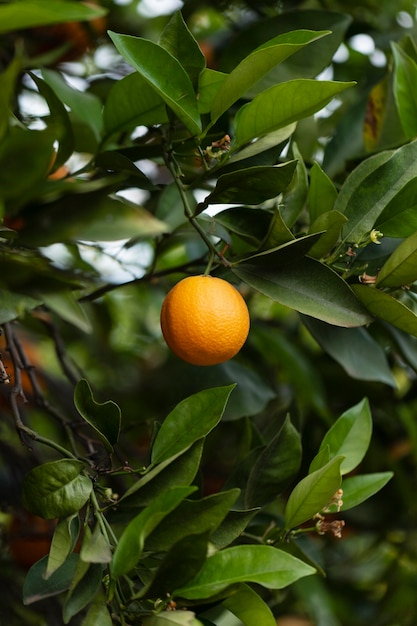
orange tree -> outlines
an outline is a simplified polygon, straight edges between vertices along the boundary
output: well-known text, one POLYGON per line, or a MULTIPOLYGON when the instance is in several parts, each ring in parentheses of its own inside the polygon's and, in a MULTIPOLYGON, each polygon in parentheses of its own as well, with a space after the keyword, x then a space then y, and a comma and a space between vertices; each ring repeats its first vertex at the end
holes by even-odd
MULTIPOLYGON (((30 1, 0 2, 1 69, 0 80, 0 243, 1 403, 2 611, 9 623, 168 626, 271 626, 292 613, 321 626, 416 623, 415 478, 416 441, 414 380, 417 363, 415 293, 417 246, 416 194, 417 176, 416 45, 411 35, 414 3, 352 3, 347 15, 337 1, 232 4, 185 2, 182 11, 158 18, 145 17, 139 3, 30 1), (197 366, 184 363, 165 346, 159 323, 161 307, 168 290, 186 276, 210 274, 235 286, 245 299, 252 319, 248 339, 236 357, 218 365, 197 366), (43 545, 30 562, 30 543, 41 526, 43 545), (360 33, 374 46, 367 54, 355 46, 360 33), (16 557, 20 537, 25 540, 23 561, 16 557)), ((180 301, 180 314, 192 312, 200 324, 211 303, 193 299, 180 301)), ((220 342, 208 320, 202 330, 206 341, 220 342)))

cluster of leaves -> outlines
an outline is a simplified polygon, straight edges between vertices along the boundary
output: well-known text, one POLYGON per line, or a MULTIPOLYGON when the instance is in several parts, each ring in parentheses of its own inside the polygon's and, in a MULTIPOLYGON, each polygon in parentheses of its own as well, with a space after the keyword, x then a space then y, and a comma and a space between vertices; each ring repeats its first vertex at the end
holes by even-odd
MULTIPOLYGON (((250 583, 272 590, 281 589, 321 568, 294 543, 298 533, 338 531, 339 521, 325 521, 325 515, 355 507, 381 489, 393 475, 389 472, 345 477, 360 464, 370 444, 372 421, 368 402, 364 401, 344 413, 327 432, 307 474, 290 492, 281 516, 272 517, 262 535, 253 535, 251 527, 258 531, 256 519, 263 507, 279 497, 293 481, 299 470, 302 455, 300 436, 288 417, 270 441, 257 447, 220 492, 202 498, 194 481, 200 465, 205 439, 220 421, 233 386, 208 389, 191 396, 176 406, 157 429, 149 453, 149 464, 140 470, 124 469, 134 479, 128 490, 117 496, 96 479, 90 466, 72 456, 33 467, 23 481, 23 502, 27 510, 48 519, 58 518, 49 555, 37 562, 28 572, 23 592, 26 605, 64 591, 63 617, 64 623, 89 605, 83 624, 112 624, 111 613, 122 615, 128 622, 146 625, 181 624, 212 624, 209 607, 220 604, 248 626, 261 622, 267 626, 276 623, 272 612, 250 583), (341 487, 344 498, 333 505, 333 499, 341 487), (309 529, 300 527, 312 518, 315 526, 309 529), (74 552, 82 528, 79 553, 74 552), (171 608, 174 601, 177 608, 174 615, 171 608)), ((81 416, 94 430, 110 455, 117 444, 122 414, 114 402, 96 403, 87 380, 81 379, 75 388, 75 404, 81 416)))
MULTIPOLYGON (((116 324, 120 324, 124 307, 115 296, 131 285, 141 290, 141 306, 157 307, 164 285, 205 268, 241 286, 255 319, 259 308, 277 306, 299 313, 304 329, 352 378, 397 387, 389 358, 417 367, 415 292, 417 242, 414 209, 417 152, 413 87, 417 53, 410 37, 392 45, 394 67, 369 95, 360 151, 339 154, 337 144, 317 134, 309 152, 302 134, 309 124, 321 125, 314 116, 336 98, 349 120, 358 116, 354 80, 317 80, 345 38, 352 20, 345 14, 319 10, 283 13, 244 27, 224 56, 221 69, 208 67, 201 47, 179 11, 168 20, 157 40, 109 29, 106 48, 112 55, 112 71, 90 72, 79 82, 71 80, 71 68, 55 64, 63 50, 28 56, 31 34, 37 27, 102 18, 104 9, 77 2, 33 1, 0 3, 0 32, 7 54, 0 80, 0 199, 3 221, 0 227, 0 317, 13 363, 11 413, 20 436, 46 445, 53 457, 38 463, 24 477, 22 501, 27 511, 58 521, 49 554, 30 569, 23 591, 26 605, 59 594, 65 623, 111 624, 113 619, 146 626, 215 624, 219 612, 230 611, 245 625, 273 625, 279 590, 322 570, 308 536, 329 532, 337 536, 343 524, 333 514, 353 509, 378 492, 391 479, 392 473, 358 471, 371 442, 372 420, 367 399, 348 407, 320 439, 311 460, 302 455, 299 418, 266 406, 278 396, 262 378, 273 360, 271 348, 283 357, 294 378, 301 376, 300 399, 324 418, 330 417, 321 392, 294 346, 261 324, 253 324, 246 359, 192 375, 201 390, 180 401, 160 424, 150 415, 141 420, 152 423, 153 434, 144 454, 144 467, 116 464, 121 437, 132 424, 115 402, 96 403, 89 382, 65 360, 55 327, 63 324, 64 334, 101 338, 96 316, 104 297, 117 309, 116 324), (15 319, 38 332, 40 322, 52 333, 62 367, 74 391, 74 425, 59 414, 60 433, 40 434, 22 422, 20 371, 28 368, 12 332, 15 319), (198 479, 210 454, 210 441, 228 420, 239 425, 243 450, 216 492, 206 496, 198 479), (129 278, 108 282, 91 255, 93 251, 102 262, 112 241, 133 260, 129 278), (43 104, 45 115, 35 116, 23 106, 27 95, 43 104)), ((49 415, 52 409, 34 387, 37 403, 49 415)), ((114 366, 112 359, 99 380, 103 385, 114 366)), ((123 371, 117 377, 123 399, 123 371)), ((169 375, 182 370, 175 360, 169 375)))

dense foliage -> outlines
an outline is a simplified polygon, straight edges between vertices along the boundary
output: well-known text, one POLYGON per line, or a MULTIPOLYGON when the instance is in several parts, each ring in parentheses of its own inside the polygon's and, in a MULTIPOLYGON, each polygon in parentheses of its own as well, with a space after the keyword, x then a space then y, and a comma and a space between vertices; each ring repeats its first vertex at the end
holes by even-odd
POLYGON ((417 612, 414 590, 417 577, 415 483, 417 445, 415 381, 417 368, 417 125, 415 7, 413 2, 323 2, 184 2, 180 10, 152 18, 141 1, 88 3, 62 0, 0 1, 0 326, 0 480, 2 537, 0 608, 10 624, 186 626, 266 626, 309 623, 318 626, 415 625, 417 612), (167 291, 182 277, 207 272, 232 282, 244 296, 252 317, 248 340, 236 358, 215 367, 190 366, 172 355, 162 339, 158 314, 167 291))

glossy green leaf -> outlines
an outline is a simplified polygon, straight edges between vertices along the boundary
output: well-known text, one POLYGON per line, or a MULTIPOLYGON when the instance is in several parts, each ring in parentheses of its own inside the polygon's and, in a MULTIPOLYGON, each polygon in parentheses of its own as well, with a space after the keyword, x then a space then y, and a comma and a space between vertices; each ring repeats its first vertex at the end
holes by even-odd
POLYGON ((102 104, 99 98, 93 94, 87 91, 81 91, 72 87, 64 78, 60 73, 54 70, 44 69, 42 72, 42 76, 46 83, 50 86, 61 101, 70 107, 71 111, 92 130, 96 139, 99 140, 102 132, 102 104))
POLYGON ((208 434, 217 424, 222 416, 229 397, 235 385, 207 389, 196 393, 180 402, 165 419, 153 443, 151 459, 153 464, 163 461, 176 454, 186 450, 197 441, 208 434))
MULTIPOLYGON (((417 176, 417 142, 415 141, 400 147, 396 150, 383 152, 364 161, 348 176, 340 191, 334 208, 344 214, 349 219, 343 230, 343 241, 354 243, 367 236, 372 229, 385 208, 406 185, 417 176)), ((404 207, 399 206, 399 212, 404 207)))
POLYGON ((81 379, 77 384, 74 391, 74 401, 76 409, 86 422, 93 428, 95 432, 104 444, 108 452, 113 452, 113 446, 117 443, 119 435, 121 423, 121 412, 119 406, 110 400, 103 403, 99 403, 95 401, 90 385, 85 379, 81 379))
POLYGON ((183 123, 193 136, 201 132, 201 123, 196 99, 191 81, 179 62, 166 50, 152 41, 128 35, 122 35, 110 31, 109 34, 114 44, 122 56, 133 66, 161 97, 183 123))
POLYGON ((46 120, 47 127, 51 129, 55 134, 58 142, 58 146, 54 163, 53 168, 55 170, 67 161, 73 152, 74 146, 74 140, 72 127, 69 115, 64 104, 51 87, 43 80, 35 74, 31 73, 31 78, 35 83, 40 93, 45 99, 50 111, 50 116, 46 120))
POLYGON ((295 487, 290 494, 285 509, 285 528, 290 529, 296 527, 311 519, 317 513, 327 506, 336 492, 340 487, 342 479, 340 467, 345 457, 338 456, 331 459, 327 464, 303 478, 295 487))
POLYGON ((103 593, 98 593, 94 598, 88 609, 84 618, 80 626, 112 626, 113 622, 110 614, 106 604, 106 599, 103 593))
POLYGON ((0 324, 6 323, 22 316, 29 310, 34 309, 42 303, 40 299, 38 300, 30 296, 27 296, 12 292, 5 289, 0 289, 0 324))
POLYGON ((235 117, 235 141, 237 145, 243 145, 256 138, 264 135, 311 115, 326 106, 336 95, 355 84, 329 81, 322 81, 307 79, 296 79, 269 88, 255 97, 253 101, 241 107, 235 117))
POLYGON ((394 78, 393 89, 398 111, 402 126, 407 138, 411 140, 415 138, 417 134, 417 91, 416 87, 417 75, 417 64, 396 42, 391 42, 391 46, 394 60, 394 78))
POLYGON ((50 548, 46 569, 43 578, 47 579, 64 563, 73 549, 79 534, 80 526, 80 521, 77 513, 68 517, 59 520, 55 528, 50 548))
POLYGON ((247 56, 255 49, 280 33, 285 33, 305 29, 320 31, 327 30, 329 34, 312 42, 276 66, 255 85, 257 93, 274 84, 296 78, 314 78, 329 66, 335 53, 345 39, 346 32, 353 19, 346 13, 315 9, 308 9, 303 7, 303 11, 297 10, 284 11, 274 15, 269 14, 265 17, 248 23, 239 30, 223 54, 222 59, 222 70, 230 72, 243 58, 247 56))
POLYGON ((311 42, 329 34, 327 31, 315 31, 301 30, 282 34, 263 44, 252 52, 238 64, 225 80, 213 103, 211 111, 211 118, 213 123, 253 86, 264 75, 276 65, 311 42))
POLYGON ((342 499, 343 503, 341 510, 344 511, 354 508, 371 497, 383 488, 393 476, 393 472, 382 472, 370 474, 358 475, 345 478, 342 483, 343 493, 342 499))
POLYGON ((417 336, 417 317, 414 312, 403 303, 381 290, 363 285, 353 285, 354 292, 361 301, 372 314, 411 335, 417 336))
POLYGON ((310 474, 320 469, 329 463, 330 459, 330 451, 328 446, 326 446, 319 450, 319 451, 314 457, 310 464, 308 473, 310 474))
POLYGON ((264 505, 279 495, 296 475, 300 468, 302 452, 300 435, 291 422, 288 415, 283 425, 277 434, 268 444, 258 457, 250 473, 245 494, 245 508, 250 508, 264 505))
POLYGON ((327 432, 322 441, 319 451, 328 448, 331 459, 342 456, 344 457, 340 467, 340 471, 342 475, 348 473, 357 467, 364 457, 368 449, 371 440, 372 432, 372 419, 368 399, 363 400, 343 413, 327 432))
POLYGON ((123 502, 123 507, 141 507, 146 506, 163 491, 167 489, 179 486, 185 486, 191 484, 197 474, 200 465, 204 443, 203 437, 185 450, 155 465, 149 470, 120 497, 119 503, 123 502))
POLYGON ((99 524, 97 522, 92 532, 89 526, 84 528, 84 534, 80 552, 80 560, 86 563, 100 563, 105 564, 111 562, 112 556, 111 547, 107 538, 103 534, 99 524))
POLYGON ((71 292, 67 291, 68 292, 56 293, 50 293, 44 294, 42 298, 45 305, 62 319, 70 323, 82 331, 88 333, 92 331, 92 326, 90 321, 87 316, 86 311, 71 292))
POLYGON ((317 162, 314 163, 309 172, 310 180, 308 195, 308 200, 310 220, 312 225, 322 214, 327 214, 332 211, 337 197, 337 191, 333 182, 323 170, 317 162))
POLYGON ((58 595, 70 588, 73 579, 76 571, 79 558, 78 554, 70 554, 66 561, 46 580, 44 576, 49 556, 44 557, 33 565, 27 574, 24 582, 22 594, 23 596, 23 604, 28 605, 53 596, 58 595))
POLYGON ((18 126, 14 126, 9 131, 5 139, 0 145, 0 201, 4 202, 6 208, 11 205, 14 211, 37 195, 49 172, 54 152, 54 145, 55 136, 48 130, 28 130, 18 126))
POLYGON ((288 226, 283 219, 280 208, 275 208, 271 222, 269 231, 262 245, 261 249, 265 251, 269 249, 274 249, 295 239, 293 234, 288 226))
POLYGON ((417 213, 416 209, 417 185, 417 178, 412 178, 386 206, 375 223, 375 227, 384 234, 385 237, 406 238, 412 235, 417 229, 417 213))
POLYGON ((302 316, 303 322, 314 338, 326 353, 330 355, 352 378, 364 381, 375 381, 383 383, 395 388, 397 384, 390 368, 386 353, 379 343, 374 339, 366 328, 340 328, 306 316, 302 316))
POLYGON ((185 22, 180 11, 176 11, 173 15, 164 29, 158 41, 159 45, 166 49, 171 55, 177 59, 185 70, 194 86, 198 85, 198 79, 201 72, 205 67, 206 63, 205 58, 197 42, 185 22))
POLYGON ((235 540, 239 538, 254 516, 259 512, 258 508, 247 510, 230 510, 218 528, 213 533, 210 540, 217 549, 220 550, 232 544, 235 540))
POLYGON ((338 241, 340 237, 343 226, 347 222, 347 217, 335 210, 324 213, 321 213, 311 225, 309 231, 310 233, 321 232, 323 233, 317 243, 313 245, 309 252, 309 256, 319 259, 325 256, 331 252, 338 241))
POLYGON ((291 156, 297 163, 293 178, 289 186, 284 191, 280 200, 280 211, 283 219, 288 227, 292 227, 305 208, 307 203, 308 187, 308 183, 307 170, 301 153, 298 148, 297 144, 293 141, 291 144, 291 148, 290 152, 291 156))
MULTIPOLYGON (((338 326, 350 327, 363 325, 372 320, 371 316, 361 304, 345 281, 330 268, 311 258, 299 256, 294 258, 289 249, 294 244, 290 243, 263 257, 263 263, 258 259, 253 258, 241 263, 233 268, 233 272, 242 280, 268 297, 300 312, 338 326)), ((300 240, 294 240, 297 245, 300 240)))
POLYGON ((68 624, 70 620, 89 604, 96 595, 99 590, 102 583, 103 575, 103 570, 101 565, 97 564, 93 564, 89 566, 87 571, 75 587, 72 585, 66 598, 63 607, 63 620, 64 624, 68 624))
POLYGON ((24 29, 44 25, 75 21, 85 21, 105 15, 107 10, 97 5, 69 1, 64 3, 60 0, 49 0, 46 4, 44 0, 27 0, 0 6, 0 33, 24 29))
POLYGON ((108 136, 130 130, 140 125, 150 126, 156 124, 166 123, 168 119, 164 100, 145 79, 141 74, 134 72, 113 83, 103 108, 104 135, 108 136))
POLYGON ((196 489, 192 487, 176 487, 162 493, 156 498, 138 515, 131 520, 121 535, 113 556, 110 568, 113 580, 124 574, 129 573, 136 565, 140 559, 146 539, 164 518, 167 515, 179 505, 181 501, 193 492, 196 489))
POLYGON ((400 244, 382 267, 377 276, 376 285, 379 287, 403 287, 409 285, 417 280, 417 231, 400 244))
POLYGON ((240 161, 251 158, 262 153, 278 147, 287 141, 295 131, 296 127, 296 123, 293 123, 256 139, 242 148, 231 146, 231 157, 228 162, 230 165, 240 161))
POLYGON ((262 241, 268 231, 271 220, 271 216, 270 212, 264 211, 257 208, 246 207, 232 207, 219 212, 212 218, 215 223, 225 227, 229 232, 233 232, 244 240, 256 245, 262 241))
POLYGON ((25 476, 22 487, 22 501, 27 510, 46 519, 50 519, 72 515, 81 509, 89 499, 92 488, 92 481, 84 474, 85 466, 81 461, 66 459, 57 460, 33 467, 25 476))
POLYGON ((208 533, 203 531, 195 534, 187 534, 172 545, 164 556, 150 583, 140 593, 140 597, 157 598, 166 597, 173 594, 176 589, 186 584, 192 577, 196 575, 203 565, 207 557, 208 545, 208 533))
POLYGON ((243 582, 253 582, 270 589, 282 589, 302 577, 314 574, 316 570, 298 559, 272 546, 256 545, 239 545, 221 551, 208 558, 199 573, 186 585, 176 591, 176 596, 188 599, 205 599, 220 593, 232 585, 243 582))
POLYGON ((240 584, 236 592, 227 597, 221 604, 232 613, 246 626, 258 626, 262 623, 262 626, 276 626, 277 623, 271 610, 264 600, 248 585, 240 584))
POLYGON ((223 83, 227 77, 227 74, 210 68, 206 68, 200 73, 198 85, 198 109, 201 114, 206 114, 210 112, 212 104, 218 93, 223 83))
POLYGON ((296 161, 291 161, 284 164, 275 166, 256 166, 221 175, 218 179, 214 190, 205 200, 205 204, 220 204, 229 203, 236 204, 243 203, 251 205, 257 205, 269 199, 274 198, 284 190, 290 182, 293 176, 296 165, 296 161))
POLYGON ((237 499, 239 495, 239 489, 230 489, 196 500, 185 500, 174 510, 170 514, 166 516, 162 523, 156 528, 148 539, 147 545, 151 549, 162 551, 167 550, 175 543, 179 541, 188 535, 204 533, 212 534, 222 522, 237 499))

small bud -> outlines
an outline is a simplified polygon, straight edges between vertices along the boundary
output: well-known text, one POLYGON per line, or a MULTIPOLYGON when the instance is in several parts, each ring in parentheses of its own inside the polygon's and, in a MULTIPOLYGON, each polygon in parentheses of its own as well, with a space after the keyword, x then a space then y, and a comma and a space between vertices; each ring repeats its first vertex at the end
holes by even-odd
POLYGON ((372 229, 370 233, 370 238, 371 242, 378 244, 382 243, 381 242, 380 240, 383 236, 383 233, 375 229, 372 229))
POLYGON ((330 533, 336 538, 342 538, 342 531, 346 523, 342 520, 336 520, 328 522, 323 519, 319 519, 316 524, 316 527, 318 534, 323 535, 326 533, 330 533))

